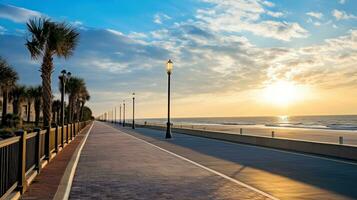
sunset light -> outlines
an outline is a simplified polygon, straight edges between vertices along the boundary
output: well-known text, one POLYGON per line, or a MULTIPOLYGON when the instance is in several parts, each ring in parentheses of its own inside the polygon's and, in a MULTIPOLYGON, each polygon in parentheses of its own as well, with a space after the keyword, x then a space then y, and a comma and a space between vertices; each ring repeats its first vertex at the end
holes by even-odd
POLYGON ((265 87, 263 91, 263 95, 264 101, 265 101, 274 105, 279 106, 287 106, 295 103, 303 99, 303 98, 306 94, 306 90, 303 86, 297 85, 295 83, 283 80, 280 80, 269 84, 265 87))
POLYGON ((63 0, 39 1, 0 0, 0 199, 43 199, 84 200, 88 199, 153 200, 157 199, 180 200, 241 200, 262 199, 277 200, 304 199, 309 200, 332 199, 336 200, 357 199, 357 0, 134 0, 77 1, 63 0))

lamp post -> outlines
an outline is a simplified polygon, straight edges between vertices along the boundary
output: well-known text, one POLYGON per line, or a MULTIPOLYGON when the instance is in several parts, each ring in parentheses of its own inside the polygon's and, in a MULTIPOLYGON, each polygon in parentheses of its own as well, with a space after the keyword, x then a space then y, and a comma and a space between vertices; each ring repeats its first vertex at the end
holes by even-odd
POLYGON ((123 100, 123 127, 125 127, 125 100, 123 100))
POLYGON ((61 82, 62 87, 61 90, 61 118, 60 123, 62 127, 61 132, 62 139, 61 140, 61 145, 63 146, 64 127, 65 115, 64 111, 65 111, 64 99, 65 93, 65 87, 67 80, 71 77, 71 73, 66 71, 67 70, 62 70, 60 75, 59 78, 61 82))
POLYGON ((172 138, 171 130, 170 113, 170 83, 171 75, 173 68, 173 62, 169 59, 167 63, 166 64, 166 69, 168 76, 168 108, 167 125, 166 134, 165 138, 168 139, 172 138))
POLYGON ((115 109, 114 119, 114 123, 115 125, 117 121, 116 116, 117 112, 116 114, 116 106, 115 109))
POLYGON ((133 105, 132 118, 132 129, 135 129, 135 93, 132 93, 133 97, 132 96, 133 101, 133 105))
POLYGON ((119 124, 121 124, 121 119, 122 107, 120 103, 120 107, 119 110, 120 108, 119 113, 119 124))

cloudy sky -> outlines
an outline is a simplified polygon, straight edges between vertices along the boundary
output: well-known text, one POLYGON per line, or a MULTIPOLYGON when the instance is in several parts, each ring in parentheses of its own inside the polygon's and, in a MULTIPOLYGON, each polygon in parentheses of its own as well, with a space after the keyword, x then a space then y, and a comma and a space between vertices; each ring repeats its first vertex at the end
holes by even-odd
POLYGON ((55 59, 55 71, 53 75, 54 94, 58 96, 57 88, 59 71, 65 68, 77 76, 85 78, 92 97, 90 104, 96 115, 119 105, 125 99, 129 104, 132 91, 137 94, 137 110, 139 117, 164 117, 166 112, 166 80, 165 63, 170 57, 174 63, 174 71, 172 76, 173 106, 173 117, 287 115, 337 114, 357 114, 357 0, 301 0, 297 1, 269 0, 168 0, 95 1, 81 0, 74 1, 62 0, 42 1, 38 0, 26 1, 15 0, 11 1, 0 0, 0 56, 4 57, 20 74, 21 83, 34 85, 41 83, 39 69, 41 61, 32 60, 24 46, 25 40, 28 36, 25 24, 29 18, 44 16, 56 21, 65 21, 71 24, 80 32, 80 43, 72 57, 67 60, 55 59))

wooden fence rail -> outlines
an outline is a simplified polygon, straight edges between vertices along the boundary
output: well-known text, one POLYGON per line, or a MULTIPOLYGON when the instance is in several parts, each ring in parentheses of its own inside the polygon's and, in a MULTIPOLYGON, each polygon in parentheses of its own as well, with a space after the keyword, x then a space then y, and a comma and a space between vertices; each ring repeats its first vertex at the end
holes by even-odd
POLYGON ((63 127, 60 126, 49 129, 42 130, 38 129, 30 133, 26 133, 26 131, 20 131, 16 132, 16 136, 0 141, 0 200, 11 199, 12 196, 16 194, 23 194, 33 178, 40 172, 42 167, 54 157, 58 151, 62 149, 77 136, 78 132, 85 128, 92 121, 87 121, 83 122, 77 122, 66 125, 63 127))

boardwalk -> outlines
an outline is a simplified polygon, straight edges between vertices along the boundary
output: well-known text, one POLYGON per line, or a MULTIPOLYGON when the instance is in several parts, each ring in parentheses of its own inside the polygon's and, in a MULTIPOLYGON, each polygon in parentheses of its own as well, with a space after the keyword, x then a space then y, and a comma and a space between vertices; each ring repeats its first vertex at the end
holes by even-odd
POLYGON ((83 149, 80 160, 77 167, 70 195, 70 199, 269 199, 261 194, 241 185, 226 179, 220 176, 170 154, 120 131, 96 122, 93 127, 91 132, 83 149))
POLYGON ((318 157, 275 150, 179 134, 175 134, 173 140, 163 140, 164 132, 150 129, 137 129, 133 131, 128 128, 119 128, 115 129, 102 123, 96 122, 83 149, 74 179, 69 199, 198 199, 263 199, 268 197, 263 194, 270 194, 272 198, 287 199, 356 199, 357 164, 318 157), (246 183, 247 187, 238 183, 246 183), (176 157, 173 153, 184 158, 176 157), (232 180, 223 177, 230 177, 232 180), (201 167, 194 164, 198 163, 201 167))

